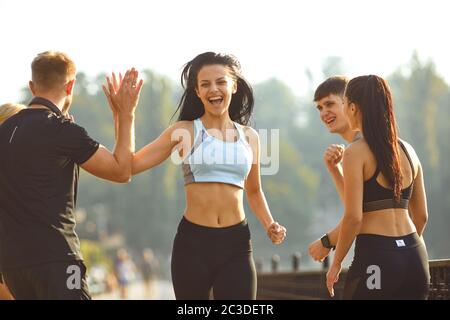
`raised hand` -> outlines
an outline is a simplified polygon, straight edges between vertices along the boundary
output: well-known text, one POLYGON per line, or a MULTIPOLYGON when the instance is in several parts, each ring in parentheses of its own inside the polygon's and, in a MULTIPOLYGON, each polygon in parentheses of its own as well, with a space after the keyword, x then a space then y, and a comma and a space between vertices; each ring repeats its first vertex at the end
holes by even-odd
POLYGON ((324 154, 324 161, 328 169, 332 169, 338 165, 341 161, 342 160, 345 149, 344 145, 338 144, 331 144, 327 149, 324 154))
POLYGON ((138 83, 138 71, 133 68, 131 70, 127 70, 124 77, 119 73, 119 81, 114 73, 112 73, 112 78, 106 77, 108 87, 102 86, 104 92, 107 98, 110 108, 115 115, 121 112, 130 113, 134 113, 136 107, 139 99, 140 92, 143 82, 141 78, 138 83))
POLYGON ((275 244, 281 244, 284 240, 286 236, 286 228, 278 223, 279 222, 273 222, 269 227, 267 230, 267 234, 270 240, 275 244))

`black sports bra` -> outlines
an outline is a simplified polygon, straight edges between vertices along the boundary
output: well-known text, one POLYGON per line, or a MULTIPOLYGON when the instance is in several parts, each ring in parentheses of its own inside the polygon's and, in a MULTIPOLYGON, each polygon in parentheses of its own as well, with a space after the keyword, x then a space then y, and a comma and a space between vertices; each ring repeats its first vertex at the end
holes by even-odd
POLYGON ((400 201, 398 202, 394 200, 394 193, 392 189, 389 189, 382 186, 377 182, 377 178, 380 172, 378 165, 373 176, 368 180, 364 182, 363 189, 363 213, 390 208, 399 208, 408 209, 409 201, 411 197, 413 188, 415 173, 414 167, 411 158, 404 145, 401 141, 398 142, 405 153, 412 169, 413 179, 409 186, 401 191, 400 201))

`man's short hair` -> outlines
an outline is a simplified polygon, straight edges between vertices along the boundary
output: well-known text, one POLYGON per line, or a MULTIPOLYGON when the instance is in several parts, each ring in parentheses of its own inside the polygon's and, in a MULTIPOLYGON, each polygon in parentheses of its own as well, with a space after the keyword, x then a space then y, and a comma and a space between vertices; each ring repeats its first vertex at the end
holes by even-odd
POLYGON ((343 76, 332 76, 327 79, 317 87, 317 88, 314 95, 314 102, 316 102, 326 97, 331 94, 334 94, 338 95, 343 96, 345 89, 346 85, 348 84, 349 80, 347 77, 343 76))
POLYGON ((67 54, 57 51, 47 51, 37 55, 34 59, 31 65, 32 71, 32 80, 35 85, 44 90, 51 90, 59 88, 75 77, 76 71, 76 67, 74 63, 67 54))

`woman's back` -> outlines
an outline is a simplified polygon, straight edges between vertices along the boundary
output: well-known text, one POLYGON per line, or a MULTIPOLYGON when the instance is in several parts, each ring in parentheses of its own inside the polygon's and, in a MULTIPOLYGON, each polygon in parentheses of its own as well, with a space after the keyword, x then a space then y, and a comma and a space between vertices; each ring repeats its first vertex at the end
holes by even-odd
MULTIPOLYGON (((409 234, 415 232, 416 230, 407 209, 399 207, 395 208, 391 206, 388 208, 374 208, 369 211, 365 208, 363 215, 363 221, 359 234, 376 234, 388 236, 399 236, 409 234)), ((392 189, 387 180, 380 171, 374 155, 365 140, 361 139, 355 143, 354 149, 364 158, 363 176, 364 183, 363 190, 365 199, 376 197, 376 193, 387 194, 393 194, 392 189)), ((402 197, 407 206, 410 196, 414 196, 414 189, 415 179, 419 170, 419 160, 413 148, 407 143, 403 141, 402 142, 406 150, 406 153, 399 142, 400 167, 403 178, 402 193, 402 197)), ((381 200, 371 202, 374 204, 382 202, 381 200)), ((367 207, 367 201, 363 207, 367 207)))

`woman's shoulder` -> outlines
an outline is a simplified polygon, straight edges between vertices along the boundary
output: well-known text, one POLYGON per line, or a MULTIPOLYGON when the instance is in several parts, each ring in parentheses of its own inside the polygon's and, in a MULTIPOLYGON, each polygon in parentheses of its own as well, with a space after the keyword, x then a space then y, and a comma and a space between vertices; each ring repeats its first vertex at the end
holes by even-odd
POLYGON ((258 131, 253 128, 249 126, 241 125, 246 141, 253 147, 257 146, 259 143, 259 136, 258 131))
POLYGON ((370 151, 370 149, 365 139, 363 138, 361 138, 351 143, 346 147, 345 151, 349 153, 364 153, 368 151, 370 151))
POLYGON ((182 120, 184 121, 177 121, 172 124, 166 129, 164 131, 162 135, 163 135, 168 138, 173 139, 175 136, 178 140, 178 138, 183 139, 186 137, 194 135, 193 134, 193 126, 192 121, 188 121, 182 120))
POLYGON ((171 133, 180 131, 184 131, 193 132, 193 120, 179 120, 181 121, 177 121, 169 126, 168 131, 172 132, 171 133))
POLYGON ((177 129, 188 129, 192 128, 193 124, 195 120, 180 120, 176 122, 172 125, 172 126, 177 129))
POLYGON ((258 131, 250 126, 245 126, 247 125, 240 124, 240 125, 244 131, 245 132, 249 131, 250 132, 253 134, 258 134, 258 131))
POLYGON ((399 138, 399 140, 404 146, 408 152, 411 156, 414 155, 416 156, 416 154, 415 150, 411 144, 404 140, 399 138))
POLYGON ((420 165, 420 161, 416 152, 412 145, 406 141, 402 139, 399 139, 399 140, 403 145, 412 161, 415 165, 420 165))
POLYGON ((352 163, 354 165, 367 163, 374 159, 371 151, 367 143, 363 137, 349 144, 345 149, 343 157, 344 157, 344 162, 348 163, 352 163))
POLYGON ((257 130, 256 130, 250 126, 244 125, 240 125, 242 128, 245 134, 255 138, 259 137, 257 130))

